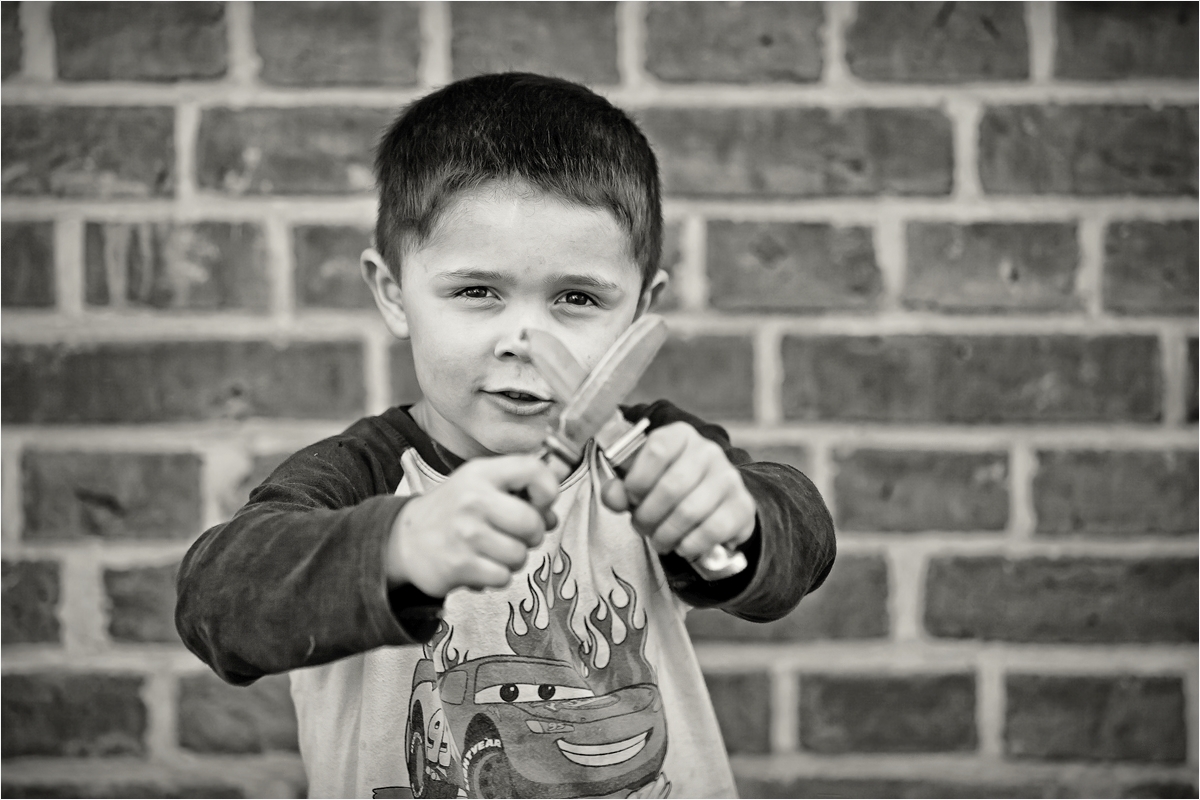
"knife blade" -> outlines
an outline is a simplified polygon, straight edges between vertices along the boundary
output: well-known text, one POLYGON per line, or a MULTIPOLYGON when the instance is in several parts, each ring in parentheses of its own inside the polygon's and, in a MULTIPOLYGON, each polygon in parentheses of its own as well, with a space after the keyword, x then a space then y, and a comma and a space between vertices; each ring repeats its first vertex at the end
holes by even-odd
MULTIPOLYGON (((557 395, 567 403, 557 428, 546 437, 550 451, 567 449, 566 457, 577 452, 581 458, 583 445, 593 436, 601 453, 601 466, 613 471, 613 477, 623 478, 628 465, 645 440, 646 419, 635 425, 625 420, 617 405, 632 389, 665 341, 666 329, 661 317, 646 315, 628 328, 589 374, 562 342, 547 332, 529 328, 520 334, 526 355, 557 395)), ((740 573, 747 565, 745 555, 717 545, 692 564, 697 572, 710 581, 740 573)), ((563 453, 556 452, 560 459, 565 460, 563 453)))

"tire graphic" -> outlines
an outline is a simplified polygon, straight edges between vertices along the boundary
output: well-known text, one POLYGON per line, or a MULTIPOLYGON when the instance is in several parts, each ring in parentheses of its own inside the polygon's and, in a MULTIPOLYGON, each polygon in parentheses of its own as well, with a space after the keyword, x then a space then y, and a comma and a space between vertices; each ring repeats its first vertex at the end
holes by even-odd
POLYGON ((428 796, 428 781, 426 773, 426 753, 424 743, 425 732, 422 715, 415 709, 410 717, 409 728, 407 763, 411 790, 414 798, 424 798, 428 796))
POLYGON ((515 793, 510 765, 499 738, 487 737, 477 742, 469 748, 463 759, 463 769, 466 780, 468 796, 480 798, 511 798, 515 793))

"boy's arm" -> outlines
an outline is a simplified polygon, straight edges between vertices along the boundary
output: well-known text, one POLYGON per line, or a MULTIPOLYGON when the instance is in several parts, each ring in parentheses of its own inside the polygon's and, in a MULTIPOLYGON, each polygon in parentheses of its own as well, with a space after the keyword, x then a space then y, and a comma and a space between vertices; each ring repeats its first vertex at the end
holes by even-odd
POLYGON ((383 557, 389 531, 407 499, 390 495, 401 478, 399 455, 406 444, 400 434, 377 418, 359 421, 344 434, 324 440, 289 457, 251 496, 250 501, 231 521, 208 530, 190 548, 181 565, 177 585, 176 626, 186 646, 230 683, 247 684, 263 675, 323 663, 380 646, 427 641, 436 628, 441 602, 406 584, 389 591, 383 557))
POLYGON ((809 479, 793 467, 766 462, 753 462, 746 451, 732 446, 725 431, 675 407, 666 401, 624 409, 627 419, 650 418, 651 429, 682 421, 692 425, 702 436, 719 444, 758 506, 754 533, 741 549, 748 559, 748 569, 727 579, 710 582, 700 577, 683 558, 673 553, 660 556, 670 586, 683 600, 696 607, 719 607, 736 616, 760 623, 780 618, 793 610, 803 596, 820 586, 831 569, 836 552, 832 519, 818 491, 809 479))

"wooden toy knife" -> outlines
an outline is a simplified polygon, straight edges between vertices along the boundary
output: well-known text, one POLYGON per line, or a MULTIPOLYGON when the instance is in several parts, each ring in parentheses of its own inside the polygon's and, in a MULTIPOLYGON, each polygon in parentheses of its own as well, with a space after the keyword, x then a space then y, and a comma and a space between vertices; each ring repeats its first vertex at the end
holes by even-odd
MULTIPOLYGON (((556 427, 548 431, 545 443, 547 461, 566 477, 580 463, 587 440, 594 438, 601 453, 601 464, 610 466, 617 477, 622 477, 645 441, 649 421, 644 419, 635 424, 627 422, 617 406, 634 388, 666 339, 666 327, 661 317, 646 314, 624 332, 589 373, 574 357, 562 342, 550 333, 535 329, 525 329, 520 335, 526 354, 553 391, 565 404, 556 427)), ((744 554, 717 545, 691 565, 708 581, 735 575, 745 569, 747 564, 744 554)))

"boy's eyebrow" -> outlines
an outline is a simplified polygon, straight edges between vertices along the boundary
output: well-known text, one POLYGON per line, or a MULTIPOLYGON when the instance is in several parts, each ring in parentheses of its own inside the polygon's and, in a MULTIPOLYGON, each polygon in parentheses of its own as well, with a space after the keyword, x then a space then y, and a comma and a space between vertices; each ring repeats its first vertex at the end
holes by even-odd
MULTIPOLYGON (((548 276, 546 283, 553 285, 566 285, 592 289, 603 292, 621 292, 622 288, 619 284, 591 274, 570 272, 558 272, 548 276)), ((463 281, 496 284, 506 282, 510 277, 499 271, 480 268, 461 268, 438 273, 435 279, 456 282, 463 281)))
POLYGON ((579 273, 559 272, 550 276, 548 282, 555 285, 567 285, 584 287, 606 292, 619 292, 623 290, 619 284, 591 274, 579 273))
POLYGON ((436 279, 454 281, 477 281, 483 283, 496 283, 505 280, 505 276, 499 271, 475 268, 463 268, 436 273, 436 279))

